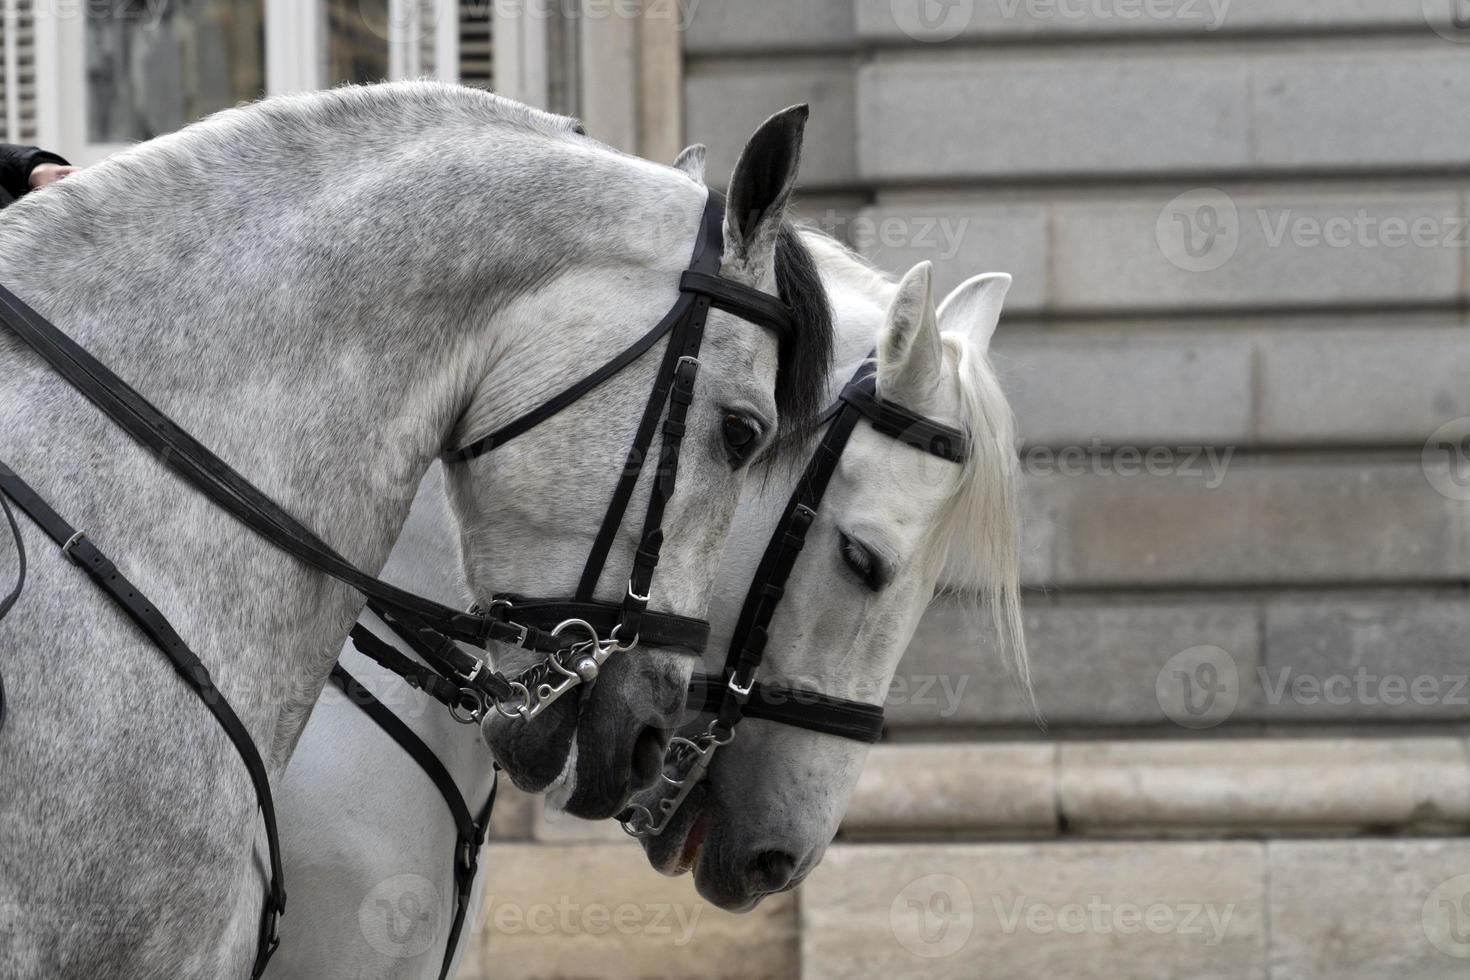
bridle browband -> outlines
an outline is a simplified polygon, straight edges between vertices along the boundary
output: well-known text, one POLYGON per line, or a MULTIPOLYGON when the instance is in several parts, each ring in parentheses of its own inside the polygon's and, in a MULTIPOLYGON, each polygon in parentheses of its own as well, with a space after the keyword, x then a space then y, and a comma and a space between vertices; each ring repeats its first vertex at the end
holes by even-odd
MULTIPOLYGON (((443 457, 448 464, 474 459, 549 419, 638 359, 667 334, 669 342, 625 467, 596 538, 576 596, 569 600, 531 600, 499 595, 485 609, 456 610, 394 586, 357 568, 80 346, 0 285, 0 322, 117 425, 211 501, 281 551, 364 594, 371 609, 408 643, 421 662, 406 656, 359 625, 350 635, 366 655, 449 706, 457 720, 479 722, 490 705, 505 716, 530 720, 573 687, 592 679, 607 657, 643 642, 674 645, 701 652, 708 637, 707 622, 646 610, 661 547, 663 511, 675 487, 679 451, 699 363, 697 357, 710 308, 719 308, 786 338, 796 327, 788 307, 762 292, 717 276, 723 248, 724 201, 711 191, 705 206, 693 256, 673 307, 650 332, 594 372, 513 422, 443 457), (601 603, 592 598, 666 404, 668 408, 654 486, 623 602, 601 603), (493 641, 545 654, 547 659, 512 679, 461 647, 461 642, 485 649, 493 641)), ((259 977, 279 942, 277 923, 286 906, 279 843, 267 771, 251 738, 199 659, 163 616, 86 535, 65 521, 12 469, 0 462, 0 504, 13 501, 138 624, 225 729, 250 774, 267 830, 271 872, 252 977, 259 977)), ((6 503, 4 509, 20 554, 18 585, 0 603, 0 618, 14 605, 25 582, 25 552, 18 526, 6 503)), ((0 684, 0 726, 4 720, 4 692, 0 684)))
POLYGON ((879 741, 883 726, 883 707, 808 690, 763 683, 756 678, 768 644, 770 627, 818 509, 858 421, 867 419, 876 431, 947 461, 964 464, 972 451, 967 434, 878 396, 871 355, 841 392, 824 419, 827 428, 788 501, 758 565, 736 623, 721 679, 696 674, 691 683, 687 705, 700 712, 716 715, 704 731, 691 737, 676 736, 669 746, 661 779, 666 793, 652 808, 633 803, 620 817, 624 830, 636 837, 658 836, 706 773, 718 748, 734 740, 737 724, 747 716, 870 744, 879 741))

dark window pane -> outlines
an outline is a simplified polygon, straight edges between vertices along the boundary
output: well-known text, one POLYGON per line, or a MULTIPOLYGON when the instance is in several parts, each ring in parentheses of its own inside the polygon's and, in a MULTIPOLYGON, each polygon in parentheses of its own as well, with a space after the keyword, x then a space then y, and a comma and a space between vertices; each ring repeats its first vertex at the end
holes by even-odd
POLYGON ((345 83, 365 83, 386 80, 389 74, 388 40, 389 36, 389 0, 326 0, 327 26, 328 84, 335 85, 345 83))
POLYGON ((161 5, 154 0, 115 0, 108 4, 88 4, 86 30, 88 140, 95 142, 122 142, 147 139, 174 130, 214 111, 261 97, 264 91, 263 0, 172 0, 161 5))

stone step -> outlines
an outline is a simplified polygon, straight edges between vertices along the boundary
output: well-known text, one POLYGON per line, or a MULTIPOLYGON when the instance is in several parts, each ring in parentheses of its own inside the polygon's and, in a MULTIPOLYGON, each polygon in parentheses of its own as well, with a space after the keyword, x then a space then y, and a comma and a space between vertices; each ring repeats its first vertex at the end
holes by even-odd
POLYGON ((801 959, 803 980, 872 976, 1003 980, 1157 978, 1176 980, 1463 980, 1470 963, 1470 839, 1426 839, 1385 841, 1325 841, 879 845, 836 845, 800 890, 801 959))
POLYGON ((1226 740, 1028 744, 878 745, 871 753, 843 824, 845 838, 983 839, 1012 836, 1091 835, 1146 837, 1193 836, 1316 836, 1392 832, 1434 833, 1470 831, 1470 742, 1448 736, 1415 738, 1226 740))
POLYGON ((667 879, 650 869, 640 847, 630 841, 620 844, 544 845, 492 843, 481 864, 486 880, 481 912, 468 942, 460 980, 548 980, 552 978, 633 978, 694 977, 784 980, 796 974, 797 926, 794 895, 775 896, 747 915, 727 914, 699 899, 688 876, 667 879))

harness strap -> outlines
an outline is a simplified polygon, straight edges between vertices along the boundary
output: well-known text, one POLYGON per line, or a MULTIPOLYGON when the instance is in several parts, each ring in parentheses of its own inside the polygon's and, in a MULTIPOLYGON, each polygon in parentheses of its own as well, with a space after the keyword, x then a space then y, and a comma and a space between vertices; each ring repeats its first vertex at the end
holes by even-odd
POLYGON ((494 618, 460 612, 393 586, 359 570, 197 440, 182 429, 92 355, 36 313, 5 287, 0 286, 0 320, 72 385, 145 449, 160 457, 205 496, 276 547, 388 607, 412 613, 443 633, 482 646, 490 639, 543 652, 558 652, 563 644, 539 630, 525 630, 494 618))
POLYGON ((456 825, 457 835, 454 865, 455 911, 439 976, 441 980, 447 978, 455 949, 467 915, 480 850, 483 846, 498 786, 498 777, 493 783, 488 799, 478 814, 472 816, 456 782, 428 745, 386 706, 375 697, 340 664, 333 667, 329 678, 347 697, 350 702, 358 706, 414 760, 439 791, 456 825))
POLYGON ((671 315, 665 317, 634 344, 590 374, 586 376, 561 393, 492 432, 459 448, 442 453, 440 458, 447 462, 458 462, 473 459, 505 444, 558 414, 636 361, 670 331, 678 319, 671 315))
POLYGON ((86 535, 67 522, 7 465, 0 461, 0 492, 9 497, 56 543, 71 561, 82 568, 171 662, 176 672, 200 699, 222 727, 244 763, 252 782, 266 830, 271 877, 263 907, 258 946, 251 977, 258 979, 279 943, 277 919, 286 909, 281 854, 272 795, 265 767, 251 736, 222 693, 215 686, 207 668, 173 628, 167 619, 86 535))
MULTIPOLYGON (((23 591, 27 568, 27 558, 23 539, 15 517, 4 494, 0 492, 0 507, 4 512, 10 530, 16 545, 18 570, 16 583, 13 589, 0 603, 0 619, 4 618, 15 605, 23 591)), ((6 712, 5 690, 2 676, 0 676, 0 730, 3 730, 6 712)))
MULTIPOLYGON (((869 744, 879 742, 883 729, 883 706, 863 703, 803 689, 780 686, 756 681, 751 686, 743 708, 743 716, 772 721, 789 726, 869 744)), ((696 675, 691 681, 687 705, 692 710, 707 713, 719 713, 724 702, 726 687, 717 676, 696 675)))
POLYGON ((712 306, 770 330, 784 341, 795 331, 793 315, 789 307, 777 298, 716 275, 690 269, 682 275, 680 285, 681 290, 700 294, 710 298, 712 306))
POLYGON ((447 707, 456 708, 461 704, 460 689, 443 678, 439 672, 405 655, 361 624, 356 624, 348 635, 356 650, 396 675, 411 687, 422 691, 447 707))
MULTIPOLYGON (((658 373, 659 380, 649 398, 608 508, 591 548, 575 593, 577 601, 592 601, 611 549, 620 529, 665 406, 679 373, 684 370, 697 371, 697 354, 703 338, 703 330, 710 306, 709 298, 682 292, 675 308, 684 310, 671 337, 658 373)), ((695 266, 717 263, 722 249, 720 243, 723 208, 716 205, 713 194, 705 210, 695 260, 695 266)), ((644 536, 658 524, 645 521, 644 536)))
MULTIPOLYGON (((599 602, 552 599, 530 599, 511 592, 500 596, 513 604, 517 621, 549 629, 556 624, 569 619, 580 619, 594 627, 600 635, 607 636, 621 620, 621 607, 599 602)), ((707 646, 710 627, 708 621, 666 613, 645 611, 640 630, 642 644, 678 648, 697 653, 707 646)))
POLYGON ((970 457, 969 439, 960 431, 925 417, 901 405, 877 398, 874 375, 868 374, 849 383, 838 396, 840 400, 861 412, 879 432, 904 443, 951 462, 962 464, 970 457))
POLYGON ((717 712, 716 725, 728 734, 745 714, 860 741, 875 742, 881 736, 883 707, 812 692, 762 687, 754 678, 762 662, 771 623, 783 597, 787 580, 806 542, 807 533, 858 421, 866 418, 879 433, 948 461, 963 463, 970 454, 970 441, 963 431, 931 419, 897 403, 879 398, 869 357, 843 389, 835 406, 828 414, 828 427, 790 498, 754 576, 735 628, 725 664, 723 694, 711 690, 708 680, 691 686, 690 701, 717 712))

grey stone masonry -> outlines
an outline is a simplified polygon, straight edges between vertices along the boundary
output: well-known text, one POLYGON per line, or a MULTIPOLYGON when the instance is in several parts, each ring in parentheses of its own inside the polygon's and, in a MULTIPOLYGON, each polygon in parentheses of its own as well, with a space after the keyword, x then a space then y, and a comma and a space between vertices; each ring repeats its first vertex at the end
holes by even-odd
POLYGON ((1470 416, 1470 327, 1450 318, 1433 318, 1424 325, 1386 315, 1351 328, 1336 329, 1319 323, 1263 322, 1251 329, 1088 329, 1082 326, 1038 331, 1005 321, 993 345, 993 360, 1016 415, 1023 448, 1079 446, 1125 447, 1205 445, 1246 447, 1399 446, 1418 450, 1441 425, 1470 416))
POLYGON ((1466 899, 1470 892, 1470 839, 1432 838, 1396 840, 1227 842, 962 844, 911 846, 838 845, 800 891, 802 977, 919 976, 934 978, 1004 978, 1236 980, 1463 980, 1470 954, 1466 899))
POLYGON ((858 80, 860 168, 865 177, 883 183, 1005 177, 1198 174, 1393 169, 1429 171, 1461 165, 1470 154, 1470 131, 1446 122, 1457 117, 1470 72, 1463 50, 1426 30, 1419 45, 1368 52, 1226 51, 1208 54, 1167 51, 1140 53, 1128 58, 1074 51, 1014 58, 964 57, 928 45, 909 49, 862 68, 858 80))
POLYGON ((1030 195, 1025 203, 982 205, 963 193, 934 191, 921 196, 880 194, 877 207, 863 211, 850 228, 857 249, 889 272, 900 273, 924 259, 936 265, 936 287, 943 293, 979 272, 1007 271, 1016 279, 1006 307, 1010 315, 1257 312, 1262 310, 1303 311, 1363 307, 1450 307, 1464 300, 1466 272, 1470 265, 1470 220, 1463 195, 1451 190, 1390 193, 1349 190, 1288 192, 1230 191, 1176 184, 1148 195, 1132 190, 1101 200, 1085 200, 1061 192, 1030 195))
POLYGON ((707 176, 712 185, 724 187, 748 135, 769 115, 795 103, 807 102, 812 108, 804 140, 800 175, 802 188, 854 184, 857 175, 856 150, 853 138, 856 114, 851 65, 844 55, 777 63, 745 60, 692 63, 686 68, 684 129, 687 141, 708 144, 707 176))
MULTIPOLYGON (((1312 724, 1373 722, 1405 724, 1470 721, 1470 601, 1453 589, 1435 593, 1314 591, 1276 595, 1238 594, 1028 598, 1025 615, 1032 679, 1044 719, 1059 729, 1133 727, 1175 736, 1265 722, 1312 724), (1196 715, 1188 709, 1206 685, 1218 689, 1219 703, 1196 715)), ((926 615, 899 668, 887 705, 889 730, 995 727, 1039 735, 1027 699, 994 654, 994 642, 953 602, 937 602, 926 615)))
POLYGON ((1038 528, 1026 565, 1033 584, 1069 587, 1190 587, 1405 582, 1463 582, 1470 574, 1470 496, 1460 492, 1448 461, 1439 456, 1408 460, 1333 456, 1323 460, 1227 459, 1227 452, 1192 451, 1100 457, 1081 450, 1048 458, 1028 455, 1028 528, 1038 528))

